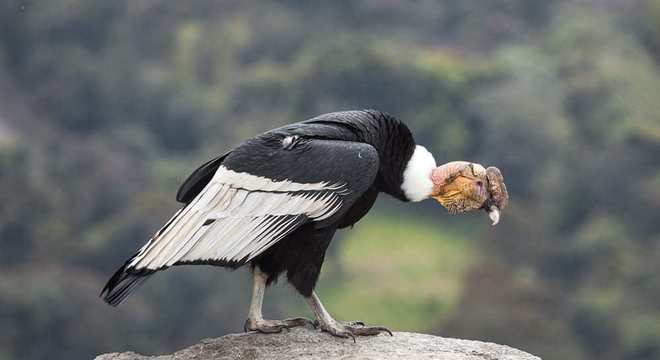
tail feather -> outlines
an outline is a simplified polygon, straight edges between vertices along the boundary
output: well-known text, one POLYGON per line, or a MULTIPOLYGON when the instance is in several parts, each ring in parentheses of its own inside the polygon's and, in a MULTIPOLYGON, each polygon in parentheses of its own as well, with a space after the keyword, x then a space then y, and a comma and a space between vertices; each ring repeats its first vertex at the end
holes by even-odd
POLYGON ((140 269, 135 269, 135 264, 131 264, 147 251, 153 244, 174 221, 178 219, 182 211, 186 205, 175 213, 172 217, 139 251, 125 262, 111 277, 101 291, 100 296, 104 301, 113 306, 117 306, 133 291, 138 287, 151 275, 158 270, 161 270, 167 267, 162 266, 155 270, 144 267, 140 269))
POLYGON ((148 277, 155 272, 152 270, 132 270, 127 267, 130 260, 129 260, 115 272, 105 285, 100 294, 104 301, 113 306, 119 305, 129 294, 143 283, 148 277))

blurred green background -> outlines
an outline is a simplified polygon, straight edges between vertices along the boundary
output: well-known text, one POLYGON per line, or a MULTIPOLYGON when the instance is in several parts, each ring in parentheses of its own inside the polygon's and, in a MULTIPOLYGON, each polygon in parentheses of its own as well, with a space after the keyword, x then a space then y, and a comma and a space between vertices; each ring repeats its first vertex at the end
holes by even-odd
MULTIPOLYGON (((492 229, 485 214, 451 217, 435 203, 403 204, 383 196, 369 216, 349 231, 341 231, 331 247, 317 290, 337 319, 362 320, 396 329, 497 342, 520 348, 550 360, 660 359, 660 132, 660 0, 583 0, 399 1, 391 0, 250 2, 209 0, 22 1, 0 0, 0 266, 0 359, 85 359, 99 353, 129 349, 147 353, 166 353, 208 337, 241 331, 250 294, 248 271, 190 266, 157 274, 119 308, 108 307, 97 296, 109 275, 179 207, 173 198, 178 186, 197 165, 258 132, 334 110, 372 108, 387 111, 408 122, 418 141, 433 151, 438 162, 463 159, 501 168, 512 199, 500 225, 492 229)), ((295 292, 282 281, 265 296, 267 317, 311 315, 295 292)))

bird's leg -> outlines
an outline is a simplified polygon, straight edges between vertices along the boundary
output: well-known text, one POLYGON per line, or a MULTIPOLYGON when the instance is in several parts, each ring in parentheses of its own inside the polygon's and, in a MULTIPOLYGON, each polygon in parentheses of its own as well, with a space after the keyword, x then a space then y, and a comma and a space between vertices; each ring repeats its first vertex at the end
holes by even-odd
POLYGON ((259 269, 256 265, 253 272, 253 291, 247 320, 244 325, 244 331, 256 331, 264 333, 275 333, 280 332, 284 329, 300 326, 304 326, 308 324, 314 325, 310 320, 303 318, 298 318, 279 320, 267 320, 262 317, 262 305, 268 276, 259 269))
POLYGON ((342 323, 334 320, 324 307, 315 292, 312 292, 311 296, 305 298, 316 317, 316 325, 320 327, 323 330, 335 336, 346 338, 352 338, 355 343, 355 336, 364 336, 377 335, 382 332, 386 332, 392 335, 392 333, 388 328, 377 326, 364 326, 364 323, 358 321, 342 323))

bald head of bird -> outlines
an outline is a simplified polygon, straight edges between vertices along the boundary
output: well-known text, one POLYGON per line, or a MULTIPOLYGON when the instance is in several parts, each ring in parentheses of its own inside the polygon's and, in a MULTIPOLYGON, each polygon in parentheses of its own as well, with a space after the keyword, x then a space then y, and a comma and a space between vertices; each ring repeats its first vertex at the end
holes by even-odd
POLYGON ((500 213, 506 206, 508 202, 508 194, 500 171, 495 167, 485 168, 479 164, 462 161, 454 161, 436 168, 432 171, 431 178, 433 185, 431 197, 436 200, 452 214, 458 214, 480 209, 487 211, 494 226, 499 222, 500 213))

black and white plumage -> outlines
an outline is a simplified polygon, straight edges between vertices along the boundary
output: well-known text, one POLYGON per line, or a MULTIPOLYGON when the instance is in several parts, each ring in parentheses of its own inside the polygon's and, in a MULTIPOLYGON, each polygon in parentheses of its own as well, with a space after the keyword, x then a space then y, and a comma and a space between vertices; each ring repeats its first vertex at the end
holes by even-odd
MULTIPOLYGON (((261 278, 267 285, 285 271, 290 283, 306 298, 315 299, 313 292, 326 250, 336 230, 353 225, 369 211, 379 193, 386 193, 404 201, 420 201, 432 195, 434 184, 430 176, 436 167, 434 157, 424 148, 416 144, 410 131, 402 122, 387 114, 371 110, 332 113, 272 130, 245 141, 237 147, 199 167, 182 185, 176 199, 185 204, 144 246, 115 273, 102 291, 103 300, 116 306, 144 279, 155 272, 175 265, 192 264, 209 264, 235 268, 249 263, 255 270, 255 294, 261 278)), ((323 318, 323 306, 310 301, 317 316, 323 318)), ((255 324, 257 330, 265 329, 255 324)))

